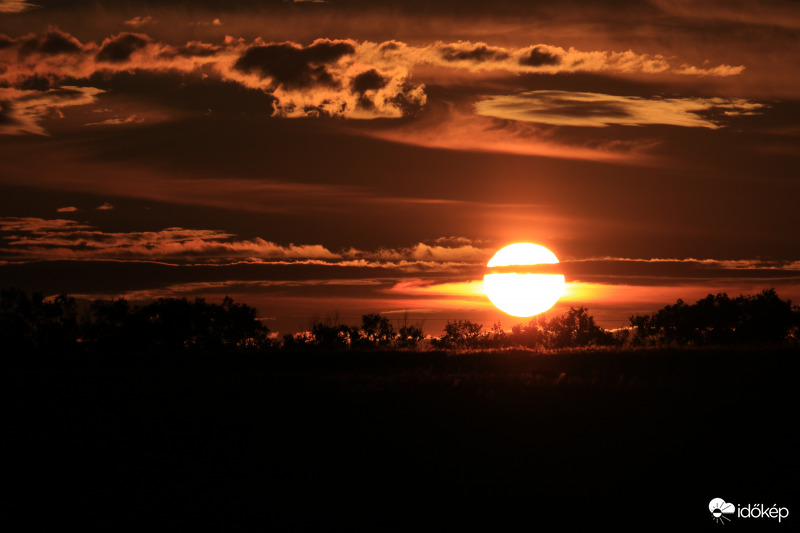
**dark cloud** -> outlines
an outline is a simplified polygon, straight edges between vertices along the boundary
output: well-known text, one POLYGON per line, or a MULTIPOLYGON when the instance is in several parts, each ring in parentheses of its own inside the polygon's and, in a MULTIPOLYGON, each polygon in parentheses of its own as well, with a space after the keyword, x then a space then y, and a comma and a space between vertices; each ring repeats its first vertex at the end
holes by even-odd
POLYGON ((388 80, 382 76, 376 71, 376 70, 372 69, 355 76, 351 82, 351 86, 354 92, 363 93, 369 90, 377 90, 386 86, 388 80))
POLYGON ((124 32, 105 40, 95 58, 99 62, 119 63, 128 61, 134 52, 147 46, 152 41, 147 35, 124 32))
POLYGON ((165 107, 178 111, 206 112, 210 110, 216 114, 239 114, 246 113, 267 114, 271 111, 275 98, 265 92, 252 90, 237 83, 227 83, 214 76, 203 77, 202 73, 156 72, 138 70, 134 72, 122 71, 113 74, 99 73, 92 75, 87 81, 89 85, 115 93, 133 96, 140 102, 147 106, 165 107))
POLYGON ((507 59, 509 54, 501 50, 495 48, 491 48, 485 45, 479 45, 472 48, 465 49, 454 46, 445 46, 440 51, 442 58, 448 61, 498 61, 507 59))
POLYGON ((182 57, 186 58, 205 57, 211 57, 217 55, 223 47, 210 44, 194 41, 186 44, 186 45, 170 48, 159 54, 159 58, 169 58, 182 57))
POLYGON ((5 126, 13 125, 17 123, 17 120, 14 118, 13 113, 12 103, 8 100, 0 100, 0 127, 5 126))
POLYGON ((392 98, 389 101, 392 105, 401 111, 402 116, 407 117, 413 117, 418 115, 422 110, 426 102, 424 98, 422 99, 415 95, 413 91, 414 87, 410 84, 408 84, 404 87, 404 91, 397 94, 392 98))
POLYGON ((37 36, 34 35, 21 38, 18 41, 20 57, 26 57, 32 54, 38 54, 50 56, 54 56, 62 54, 77 54, 82 52, 83 46, 75 37, 56 28, 49 28, 44 34, 37 36))
POLYGON ((251 46, 236 61, 234 68, 245 73, 254 73, 263 78, 268 77, 273 79, 275 84, 293 88, 306 87, 318 84, 335 85, 334 77, 326 70, 326 65, 332 63, 346 55, 354 54, 356 50, 352 43, 344 41, 319 40, 305 48, 292 43, 283 43, 251 46))
POLYGON ((368 91, 376 91, 385 87, 389 80, 373 69, 371 69, 355 76, 351 82, 351 88, 354 92, 359 93, 359 105, 366 109, 370 109, 374 108, 374 103, 370 97, 365 93, 368 91))
POLYGON ((4 34, 0 34, 0 50, 13 46, 16 41, 13 39, 4 34))
POLYGON ((560 64, 561 58, 555 55, 549 53, 540 47, 535 47, 527 55, 520 58, 519 63, 524 66, 540 67, 541 66, 552 66, 560 64))
POLYGON ((552 100, 548 109, 548 113, 564 116, 583 117, 623 118, 632 116, 632 113, 623 105, 612 102, 582 103, 578 103, 567 100, 562 101, 556 100, 552 100))
POLYGON ((17 88, 23 90, 46 91, 53 87, 53 81, 50 77, 39 75, 34 75, 23 80, 17 84, 17 88))

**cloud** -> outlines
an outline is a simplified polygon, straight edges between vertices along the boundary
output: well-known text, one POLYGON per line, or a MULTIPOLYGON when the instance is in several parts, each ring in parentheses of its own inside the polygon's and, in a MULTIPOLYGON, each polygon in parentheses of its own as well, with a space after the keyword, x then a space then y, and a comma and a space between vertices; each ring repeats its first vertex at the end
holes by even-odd
POLYGON ((73 206, 68 206, 66 207, 62 207, 57 209, 56 211, 59 212, 75 212, 79 209, 73 206))
MULTIPOLYGON (((248 240, 235 240, 235 235, 215 230, 194 230, 175 227, 153 232, 103 232, 73 221, 6 217, 0 219, 0 231, 7 242, 2 251, 21 260, 51 259, 153 259, 198 260, 211 263, 221 260, 262 259, 337 259, 342 257, 320 245, 281 245, 259 238, 248 240)), ((114 208, 109 204, 105 203, 97 209, 105 210, 114 208)))
MULTIPOLYGON (((272 115, 282 117, 337 116, 354 119, 395 118, 417 114, 427 103, 426 86, 413 78, 414 69, 434 66, 448 71, 463 70, 474 72, 507 72, 513 74, 595 72, 724 76, 740 74, 744 66, 676 64, 672 59, 656 54, 641 54, 630 51, 585 51, 540 43, 520 48, 495 46, 480 42, 463 41, 416 46, 397 41, 372 42, 349 39, 318 39, 306 45, 288 41, 268 42, 258 38, 249 43, 229 36, 217 44, 194 40, 177 46, 156 40, 144 33, 122 32, 97 42, 83 42, 53 26, 39 34, 0 38, 0 62, 6 66, 0 73, 0 84, 20 90, 46 90, 66 80, 88 79, 96 74, 108 75, 120 72, 166 72, 199 73, 266 93, 273 97, 272 115)), ((148 17, 137 17, 125 22, 134 27, 143 26, 148 17)), ((32 132, 30 127, 16 132, 32 132)))
POLYGON ((146 15, 148 16, 137 16, 123 22, 127 25, 137 28, 149 25, 155 22, 152 16, 146 15))
POLYGON ((751 259, 730 259, 660 258, 607 258, 588 258, 563 261, 559 264, 568 279, 575 282, 610 285, 663 285, 668 286, 692 284, 699 284, 748 281, 752 282, 759 281, 769 284, 794 280, 800 280, 800 262, 794 261, 751 259))
POLYGON ((491 47, 485 44, 481 43, 474 45, 467 43, 460 43, 440 46, 438 50, 444 60, 450 62, 462 62, 460 61, 473 62, 503 61, 509 58, 509 53, 499 47, 491 47))
POLYGON ((96 62, 101 62, 120 63, 129 61, 133 53, 148 46, 152 41, 148 35, 125 32, 105 39, 95 57, 96 62))
POLYGON ((351 118, 399 117, 416 113, 427 101, 423 85, 410 83, 408 67, 377 60, 373 55, 374 44, 343 40, 318 39, 305 47, 292 42, 268 43, 258 40, 244 50, 229 70, 223 72, 224 77, 233 79, 248 87, 266 90, 275 97, 274 115, 286 117, 311 116, 340 116, 351 118))
POLYGON ((36 4, 30 3, 24 0, 0 0, 0 13, 19 13, 23 12, 32 8, 39 7, 36 4))
POLYGON ((12 134, 29 133, 41 135, 46 135, 44 128, 40 125, 40 121, 51 113, 65 107, 86 105, 96 101, 96 97, 105 91, 91 87, 64 86, 43 91, 31 90, 23 90, 0 87, 0 134, 12 134))
POLYGON ((190 22, 189 25, 192 26, 221 26, 223 25, 222 21, 218 18, 216 18, 211 21, 202 21, 190 22))
POLYGON ((416 113, 425 103, 424 85, 410 82, 408 68, 383 61, 373 65, 371 54, 375 44, 343 40, 319 39, 306 46, 291 42, 269 43, 259 39, 248 45, 243 40, 228 37, 222 45, 191 41, 183 45, 170 45, 154 40, 146 34, 125 32, 110 36, 99 43, 83 44, 69 34, 51 27, 41 36, 31 35, 17 39, 6 38, 0 50, 0 61, 10 66, 0 74, 0 81, 18 88, 40 79, 40 85, 49 86, 63 79, 86 79, 97 73, 146 71, 156 73, 168 71, 196 72, 205 67, 204 76, 212 74, 225 81, 232 81, 250 89, 262 91, 274 97, 272 114, 280 117, 335 116, 364 119, 382 117, 399 117, 416 113))
POLYGON ((144 122, 144 118, 141 117, 135 114, 134 114, 124 118, 113 118, 104 120, 99 122, 95 122, 87 123, 86 126, 109 125, 120 125, 140 123, 144 122))
POLYGON ((338 80, 325 67, 336 62, 345 56, 355 54, 355 43, 344 41, 335 41, 320 39, 305 48, 294 43, 258 44, 247 48, 234 65, 234 69, 247 73, 256 73, 262 78, 268 78, 274 86, 282 85, 288 88, 303 88, 318 84, 329 85, 336 85, 338 80))
POLYGON ((549 52, 548 50, 541 46, 537 46, 532 48, 529 52, 519 58, 520 65, 533 67, 550 66, 557 65, 562 62, 562 58, 558 55, 549 52))
POLYGON ((54 231, 76 231, 90 228, 91 227, 72 220, 64 219, 43 219, 32 217, 0 217, 0 231, 5 232, 22 232, 36 234, 42 234, 54 231))
POLYGON ((115 208, 110 203, 106 202, 105 202, 96 208, 98 210, 112 210, 115 208))
POLYGON ((505 153, 520 155, 626 163, 647 163, 650 159, 647 153, 654 145, 654 140, 640 139, 628 141, 612 141, 584 145, 560 139, 551 132, 535 126, 525 120, 522 113, 512 115, 508 111, 502 116, 492 116, 485 112, 478 114, 451 106, 441 107, 429 110, 420 120, 394 128, 371 131, 365 134, 378 138, 413 145, 451 150, 505 153))
POLYGON ((667 14, 689 20, 696 20, 716 22, 724 22, 732 24, 759 25, 793 29, 800 29, 800 8, 797 3, 790 0, 773 0, 769 2, 754 2, 747 0, 706 0, 702 9, 698 9, 696 3, 689 0, 650 0, 652 4, 667 14))
POLYGON ((54 27, 50 27, 45 32, 40 35, 31 34, 19 39, 17 43, 19 56, 23 58, 33 54, 38 54, 46 56, 55 56, 64 54, 69 55, 80 54, 84 48, 80 41, 73 36, 54 27))
POLYGON ((484 116, 563 126, 577 126, 600 127, 612 125, 637 125, 658 124, 715 129, 720 127, 720 117, 757 113, 765 105, 741 99, 731 98, 649 98, 592 93, 559 91, 531 91, 510 95, 491 96, 476 104, 477 113, 484 116))
POLYGON ((473 243, 463 240, 445 240, 436 240, 432 243, 418 243, 409 247, 388 249, 384 248, 371 252, 352 250, 346 255, 353 257, 391 261, 401 260, 419 262, 481 264, 485 263, 492 252, 486 248, 477 247, 473 243))
MULTIPOLYGON (((5 217, 0 219, 0 237, 6 242, 1 251, 21 261, 48 259, 115 259, 172 261, 182 263, 193 261, 212 264, 236 262, 312 261, 321 264, 332 261, 335 265, 351 267, 388 267, 403 270, 435 270, 484 264, 492 252, 465 239, 446 239, 399 248, 371 250, 349 249, 335 252, 320 244, 280 244, 258 237, 251 239, 239 239, 236 235, 217 230, 188 229, 176 227, 153 232, 104 232, 85 224, 80 224, 72 220, 5 217)), ((97 209, 111 209, 110 204, 106 203, 97 209)))
POLYGON ((618 51, 600 50, 580 50, 573 47, 567 48, 541 43, 519 48, 492 46, 482 42, 459 41, 455 43, 438 42, 424 47, 411 47, 401 43, 395 43, 392 55, 403 55, 416 64, 428 64, 466 69, 473 72, 502 71, 518 74, 540 73, 545 74, 588 72, 633 73, 658 74, 667 73, 697 76, 728 76, 740 74, 744 70, 744 66, 719 65, 711 67, 699 67, 686 64, 675 65, 672 59, 660 54, 637 53, 631 50, 618 51))

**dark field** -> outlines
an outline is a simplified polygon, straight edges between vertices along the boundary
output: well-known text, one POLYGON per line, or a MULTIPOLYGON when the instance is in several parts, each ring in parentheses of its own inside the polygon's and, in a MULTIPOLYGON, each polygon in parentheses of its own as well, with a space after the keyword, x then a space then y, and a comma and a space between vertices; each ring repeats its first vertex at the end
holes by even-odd
POLYGON ((660 529, 660 525, 717 528, 707 508, 710 499, 784 505, 793 513, 779 525, 771 521, 733 522, 734 529, 792 528, 798 512, 798 349, 587 352, 539 355, 525 352, 477 353, 340 353, 305 355, 213 356, 118 356, 5 362, 11 397, 6 439, 11 445, 12 511, 22 513, 30 531, 45 522, 90 529, 257 531, 367 529, 413 529, 570 530, 576 525, 611 525, 633 530, 660 529))

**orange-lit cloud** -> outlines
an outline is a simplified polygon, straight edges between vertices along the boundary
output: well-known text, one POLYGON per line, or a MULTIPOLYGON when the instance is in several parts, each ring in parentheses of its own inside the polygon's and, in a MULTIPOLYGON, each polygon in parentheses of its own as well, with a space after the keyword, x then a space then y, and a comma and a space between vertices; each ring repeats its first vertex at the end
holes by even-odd
MULTIPOLYGON (((363 309, 395 314, 407 311, 441 321, 467 316, 489 322, 519 323, 496 309, 484 294, 482 276, 496 246, 462 237, 445 237, 398 248, 358 249, 354 247, 338 250, 319 244, 281 244, 258 237, 245 239, 223 230, 168 228, 158 231, 108 232, 74 220, 6 217, 0 219, 0 255, 4 256, 3 268, 37 265, 37 271, 52 269, 67 277, 66 271, 81 272, 76 293, 88 298, 124 296, 133 299, 226 293, 264 307, 266 313, 291 312, 302 318, 329 309, 341 309, 355 317, 363 309), (138 270, 147 273, 147 283, 112 274, 138 270), (106 273, 99 279, 82 273, 86 270, 106 273), (124 265, 126 270, 116 270, 113 265, 124 265)), ((800 296, 800 265, 799 261, 603 257, 565 260, 559 264, 568 280, 565 294, 550 313, 559 314, 571 306, 586 306, 604 327, 622 326, 626 315, 652 311, 679 298, 691 301, 712 293, 753 293, 774 286, 785 299, 800 296)))
POLYGON ((469 243, 447 243, 452 245, 419 243, 408 248, 394 249, 380 249, 372 254, 353 250, 354 255, 364 256, 374 259, 394 261, 399 260, 441 262, 482 262, 493 252, 489 249, 476 247, 469 243))
MULTIPOLYGON (((743 66, 698 66, 675 62, 661 55, 639 54, 632 51, 583 51, 544 44, 513 48, 463 41, 416 46, 397 41, 373 42, 368 41, 317 39, 307 45, 290 42, 269 42, 259 38, 249 42, 229 36, 221 43, 191 41, 178 45, 161 42, 144 33, 122 32, 108 37, 99 42, 82 42, 69 33, 51 27, 42 33, 13 38, 2 36, 0 80, 8 86, 20 88, 32 80, 52 86, 65 79, 87 79, 94 75, 136 71, 197 73, 236 83, 253 90, 264 91, 273 98, 272 115, 285 117, 338 116, 355 119, 394 118, 416 114, 427 102, 426 85, 413 77, 416 67, 433 66, 439 69, 475 72, 500 71, 513 74, 542 73, 602 72, 655 74, 666 73, 696 76, 727 76, 741 73, 743 66)), ((136 17, 125 22, 137 28, 153 21, 147 17, 136 17)), ((41 132, 41 127, 29 126, 5 132, 41 132)), ((505 146, 501 138, 492 143, 497 147, 505 146)), ((516 148, 530 153, 531 148, 516 148)))
POLYGON ((28 133, 42 135, 47 134, 39 122, 44 118, 59 111, 64 107, 85 105, 95 102, 102 90, 90 87, 63 86, 58 88, 43 91, 14 89, 0 87, 0 133, 9 134, 28 133))
POLYGON ((117 125, 136 124, 144 122, 144 118, 138 115, 134 114, 124 118, 112 118, 97 122, 92 122, 85 124, 88 126, 117 125))
POLYGON ((504 119, 517 120, 564 126, 602 127, 612 125, 637 125, 658 124, 715 129, 720 127, 720 119, 710 118, 710 114, 729 116, 758 113, 765 105, 741 99, 711 98, 645 98, 592 93, 559 91, 532 91, 517 94, 492 96, 476 103, 477 114, 504 119))
POLYGON ((20 13, 30 9, 38 7, 36 4, 22 0, 0 0, 0 13, 5 13, 9 14, 16 13, 20 13))
MULTIPOLYGON (((62 219, 51 220, 32 218, 2 217, 0 221, 0 251, 19 261, 69 259, 81 260, 118 259, 174 261, 180 262, 197 261, 211 264, 242 261, 306 260, 333 261, 337 266, 354 267, 390 267, 402 270, 434 269, 439 268, 451 269, 456 266, 482 264, 490 250, 478 248, 460 239, 449 239, 435 243, 419 243, 410 247, 394 249, 379 249, 375 251, 351 249, 334 252, 319 244, 293 244, 283 245, 260 238, 238 239, 236 235, 222 231, 174 228, 150 232, 102 232, 88 225, 62 219)), ((110 204, 105 203, 97 209, 114 209, 110 204)))
POLYGON ((475 72, 499 70, 515 73, 541 73, 548 74, 582 72, 604 72, 657 74, 669 72, 679 74, 718 76, 728 76, 741 74, 745 66, 718 65, 713 67, 693 67, 684 64, 676 65, 668 58, 662 55, 640 54, 631 50, 619 51, 587 51, 544 44, 535 44, 521 48, 498 47, 479 42, 460 41, 455 43, 437 43, 427 47, 403 49, 416 61, 454 68, 462 68, 475 72))
POLYGON ((52 221, 8 218, 0 219, 0 231, 14 234, 3 236, 7 242, 2 251, 23 260, 40 259, 113 259, 123 258, 142 259, 158 259, 200 257, 212 260, 216 257, 253 258, 339 258, 340 256, 319 245, 281 245, 261 239, 247 240, 230 240, 235 235, 213 230, 192 230, 180 228, 169 228, 155 232, 106 233, 69 221, 52 221))
POLYGON ((647 163, 650 159, 648 153, 656 144, 654 140, 644 139, 629 141, 611 141, 596 143, 591 146, 560 140, 549 131, 533 126, 513 116, 494 117, 484 110, 483 116, 453 107, 434 110, 420 120, 397 128, 371 131, 367 135, 395 142, 420 146, 453 150, 504 153, 510 154, 624 163, 632 162, 647 163))
POLYGON ((141 27, 146 26, 155 22, 154 18, 148 15, 143 16, 137 16, 123 22, 127 25, 137 28, 141 27))

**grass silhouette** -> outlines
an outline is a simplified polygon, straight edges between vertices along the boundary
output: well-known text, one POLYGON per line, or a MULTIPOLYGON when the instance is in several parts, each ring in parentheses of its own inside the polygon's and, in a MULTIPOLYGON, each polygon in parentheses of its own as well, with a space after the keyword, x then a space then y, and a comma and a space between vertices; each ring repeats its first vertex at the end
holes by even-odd
POLYGON ((427 528, 596 525, 637 526, 646 523, 676 526, 707 522, 709 499, 786 501, 798 472, 796 423, 798 351, 793 347, 766 348, 589 350, 542 353, 520 350, 454 352, 316 352, 301 354, 131 354, 5 359, 14 408, 8 432, 15 464, 21 467, 11 508, 23 514, 32 528, 48 514, 32 511, 42 508, 86 529, 186 529, 307 531, 346 528, 380 530, 427 528))

